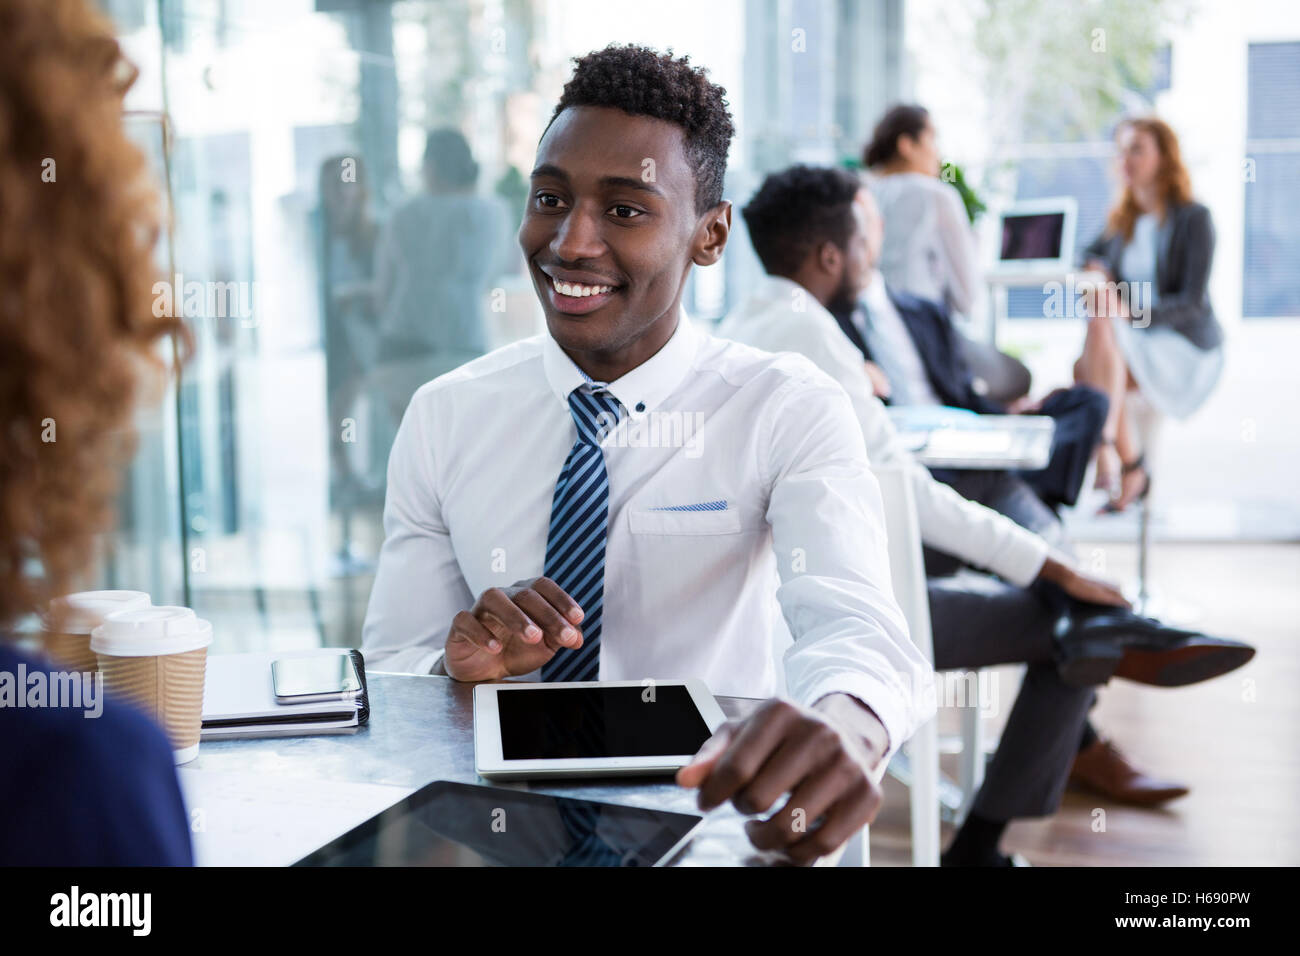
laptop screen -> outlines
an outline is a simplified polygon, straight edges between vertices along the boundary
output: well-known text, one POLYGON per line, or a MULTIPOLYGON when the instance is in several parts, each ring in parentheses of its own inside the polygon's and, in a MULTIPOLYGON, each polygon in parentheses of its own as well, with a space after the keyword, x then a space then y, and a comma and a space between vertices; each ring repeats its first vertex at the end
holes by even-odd
POLYGON ((1060 258, 1062 251, 1063 232, 1066 214, 1062 211, 1005 215, 1002 221, 1002 232, 999 258, 1003 261, 1038 260, 1052 260, 1060 258))

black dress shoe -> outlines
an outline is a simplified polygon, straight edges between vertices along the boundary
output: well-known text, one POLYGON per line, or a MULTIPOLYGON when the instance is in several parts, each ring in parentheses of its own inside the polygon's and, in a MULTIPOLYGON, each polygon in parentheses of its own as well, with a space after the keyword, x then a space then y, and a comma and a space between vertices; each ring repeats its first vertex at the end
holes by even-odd
POLYGON ((1244 665, 1255 655, 1255 649, 1247 644, 1174 627, 1116 608, 1084 616, 1063 617, 1057 628, 1059 674, 1065 682, 1075 686, 1091 686, 1104 683, 1113 675, 1148 685, 1168 687, 1188 685, 1220 676, 1244 665))

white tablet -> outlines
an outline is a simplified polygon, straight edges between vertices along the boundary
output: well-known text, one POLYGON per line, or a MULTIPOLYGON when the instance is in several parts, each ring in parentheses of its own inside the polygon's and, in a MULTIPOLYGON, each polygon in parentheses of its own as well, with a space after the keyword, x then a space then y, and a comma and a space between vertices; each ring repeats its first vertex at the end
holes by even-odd
POLYGON ((664 774, 673 773, 689 762, 703 744, 726 719, 710 692, 700 680, 656 681, 629 681, 481 684, 474 688, 475 767, 481 776, 492 779, 664 774))

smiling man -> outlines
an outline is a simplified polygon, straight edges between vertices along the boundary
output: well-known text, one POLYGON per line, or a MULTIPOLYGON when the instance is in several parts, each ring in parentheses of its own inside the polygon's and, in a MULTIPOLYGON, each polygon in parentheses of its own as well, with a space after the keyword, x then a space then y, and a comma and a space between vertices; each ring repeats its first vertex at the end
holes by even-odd
POLYGON ((807 861, 834 850, 876 815, 885 758, 933 711, 933 674, 911 643, 891 590, 879 495, 846 394, 803 357, 774 355, 711 337, 689 323, 680 304, 690 268, 714 264, 724 251, 732 219, 721 186, 733 127, 721 90, 686 60, 627 45, 581 57, 539 145, 519 240, 545 314, 548 333, 505 347, 423 386, 411 401, 391 454, 383 549, 363 632, 373 666, 443 674, 466 682, 520 676, 542 680, 701 679, 717 694, 767 698, 747 719, 726 724, 677 777, 680 785, 697 788, 703 810, 731 801, 742 812, 771 815, 748 825, 753 844, 807 861), (673 429, 652 430, 653 441, 625 439, 655 414, 696 421, 687 450, 673 429), (778 666, 777 648, 794 639, 778 666))

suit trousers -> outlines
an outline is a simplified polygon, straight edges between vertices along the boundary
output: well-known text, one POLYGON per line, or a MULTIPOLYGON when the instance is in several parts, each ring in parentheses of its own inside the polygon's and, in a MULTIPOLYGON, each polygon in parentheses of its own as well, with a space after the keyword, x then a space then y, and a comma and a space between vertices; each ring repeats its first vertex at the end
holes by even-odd
MULTIPOLYGON (((1054 651, 1054 627, 1067 602, 1056 586, 1036 583, 1028 588, 1018 588, 990 575, 964 569, 950 556, 926 549, 927 572, 947 575, 929 578, 929 596, 936 670, 971 669, 1018 662, 1028 665, 1025 676, 971 812, 990 820, 1007 821, 1015 818, 1050 815, 1058 807, 1095 693, 1093 688, 1071 687, 1058 677, 1054 651)), ((1006 472, 960 472, 951 483, 960 493, 1000 512, 1047 538, 1057 548, 1066 552, 1069 547, 1056 516, 1021 478, 1006 472)))

